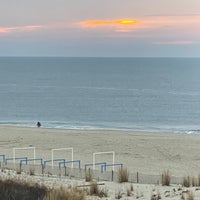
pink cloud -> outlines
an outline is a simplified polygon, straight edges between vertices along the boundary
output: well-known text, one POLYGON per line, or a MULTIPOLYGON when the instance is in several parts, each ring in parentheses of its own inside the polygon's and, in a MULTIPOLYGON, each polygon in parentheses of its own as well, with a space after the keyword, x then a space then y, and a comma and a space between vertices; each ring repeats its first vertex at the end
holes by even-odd
POLYGON ((22 32, 33 31, 38 30, 44 28, 44 26, 38 25, 30 25, 28 26, 24 26, 8 27, 0 27, 0 34, 7 34, 15 32, 22 32))

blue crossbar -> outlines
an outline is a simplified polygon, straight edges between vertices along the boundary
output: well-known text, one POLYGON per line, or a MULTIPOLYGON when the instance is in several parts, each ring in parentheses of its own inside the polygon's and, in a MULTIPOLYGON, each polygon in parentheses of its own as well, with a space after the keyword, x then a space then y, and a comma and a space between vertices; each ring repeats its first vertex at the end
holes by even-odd
POLYGON ((44 159, 40 158, 33 159, 35 158, 31 159, 24 159, 20 161, 20 165, 21 164, 24 162, 25 162, 27 166, 28 162, 29 161, 35 161, 40 160, 41 162, 41 166, 43 164, 43 160, 44 159))
MULTIPOLYGON (((53 162, 57 161, 61 161, 65 162, 65 159, 54 159, 53 162)), ((51 160, 48 160, 44 161, 44 168, 46 165, 46 163, 51 162, 53 161, 51 160)))
POLYGON ((16 158, 6 158, 5 160, 5 164, 7 164, 7 161, 12 160, 27 160, 27 157, 18 157, 16 158))
POLYGON ((94 166, 98 165, 101 165, 101 172, 103 172, 103 166, 105 170, 105 168, 106 162, 99 162, 101 163, 96 163, 92 164, 94 163, 89 164, 85 164, 85 172, 88 166, 91 166, 96 165, 94 166))
MULTIPOLYGON (((123 164, 119 163, 121 164, 116 163, 118 164, 105 164, 104 168, 106 172, 107 167, 111 167, 110 166, 112 167, 113 166, 120 166, 122 170, 123 166, 123 164)), ((101 166, 101 167, 103 171, 103 166, 101 166)))
POLYGON ((67 161, 59 162, 59 169, 60 169, 62 164, 64 164, 64 168, 65 167, 67 163, 78 163, 79 167, 80 170, 80 160, 70 160, 72 161, 67 161))
POLYGON ((3 163, 5 163, 6 156, 4 155, 6 154, 1 154, 0 157, 4 158, 3 159, 3 163))

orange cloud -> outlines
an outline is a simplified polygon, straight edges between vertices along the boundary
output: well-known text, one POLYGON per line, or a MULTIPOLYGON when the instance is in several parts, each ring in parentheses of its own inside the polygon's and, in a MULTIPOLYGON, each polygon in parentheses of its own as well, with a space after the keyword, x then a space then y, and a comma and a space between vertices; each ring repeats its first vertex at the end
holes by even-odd
POLYGON ((79 25, 83 28, 93 28, 91 29, 103 28, 104 30, 109 28, 115 31, 116 32, 131 32, 137 30, 141 30, 145 31, 152 30, 161 30, 163 27, 171 30, 180 28, 185 29, 189 29, 193 30, 193 28, 197 29, 199 26, 200 28, 199 24, 200 16, 198 15, 196 16, 150 16, 144 17, 140 19, 129 19, 109 20, 88 20, 80 22, 79 25))
POLYGON ((129 32, 133 30, 134 28, 140 24, 141 24, 141 21, 133 19, 119 19, 117 20, 89 20, 83 21, 80 23, 78 24, 83 28, 101 28, 105 27, 114 29, 115 32, 129 32))
POLYGON ((121 20, 90 20, 81 22, 81 25, 84 27, 89 27, 104 26, 125 26, 130 25, 128 26, 132 25, 131 26, 139 23, 139 21, 137 20, 128 19, 125 19, 121 20))
POLYGON ((16 32, 21 32, 32 31, 40 29, 44 27, 45 26, 35 25, 32 25, 28 26, 24 26, 8 27, 0 27, 0 34, 2 33, 4 34, 16 32))

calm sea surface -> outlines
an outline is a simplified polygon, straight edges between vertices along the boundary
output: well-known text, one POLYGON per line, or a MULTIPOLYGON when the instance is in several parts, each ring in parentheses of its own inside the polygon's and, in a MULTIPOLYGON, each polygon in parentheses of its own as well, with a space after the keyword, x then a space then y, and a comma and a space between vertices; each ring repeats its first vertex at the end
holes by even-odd
POLYGON ((9 124, 31 126, 35 126, 38 120, 41 122, 43 127, 56 128, 89 129, 117 129, 136 130, 159 131, 170 131, 184 133, 200 133, 200 58, 91 58, 0 58, 0 124, 9 124))

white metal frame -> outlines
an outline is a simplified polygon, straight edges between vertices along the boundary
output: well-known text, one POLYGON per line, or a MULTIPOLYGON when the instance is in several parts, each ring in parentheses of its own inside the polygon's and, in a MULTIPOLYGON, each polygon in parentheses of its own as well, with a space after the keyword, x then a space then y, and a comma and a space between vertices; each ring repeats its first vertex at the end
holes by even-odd
MULTIPOLYGON (((71 147, 69 148, 61 148, 53 149, 51 150, 52 154, 52 168, 53 170, 54 160, 54 152, 57 151, 63 151, 64 150, 69 151, 70 149, 71 153, 71 159, 73 162, 74 156, 73 148, 71 147)), ((73 168, 73 163, 72 161, 71 168, 73 168)))
POLYGON ((112 162, 113 166, 113 171, 114 171, 115 157, 115 152, 113 151, 110 151, 106 152, 97 152, 93 153, 93 170, 95 170, 95 161, 96 155, 108 154, 112 154, 113 160, 113 164, 112 162))
MULTIPOLYGON (((24 147, 20 148, 13 148, 13 162, 15 166, 16 156, 16 150, 26 150, 33 149, 33 160, 34 158, 35 159, 35 155, 36 155, 35 151, 35 147, 24 147)), ((35 160, 34 160, 34 164, 35 164, 35 160)))

